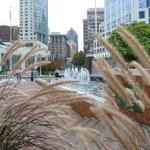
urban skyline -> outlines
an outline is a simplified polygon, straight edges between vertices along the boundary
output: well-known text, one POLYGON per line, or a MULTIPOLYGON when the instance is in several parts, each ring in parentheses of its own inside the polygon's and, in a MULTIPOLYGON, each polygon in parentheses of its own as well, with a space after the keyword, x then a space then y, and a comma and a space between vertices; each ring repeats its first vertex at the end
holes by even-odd
MULTIPOLYGON (((60 32, 64 34, 68 33, 67 32, 71 27, 78 33, 79 37, 79 50, 83 50, 83 19, 86 18, 86 13, 88 8, 93 8, 95 7, 95 3, 94 0, 82 0, 82 6, 80 0, 73 1, 67 0, 59 1, 61 0, 52 0, 50 1, 49 2, 49 14, 48 12, 49 20, 49 28, 50 32, 60 32)), ((12 7, 11 11, 12 25, 18 25, 19 27, 19 0, 5 0, 4 2, 3 0, 3 5, 0 6, 0 25, 10 25, 10 7, 12 7), (4 13, 5 15, 5 16, 3 15, 4 13)), ((104 5, 104 0, 97 0, 97 7, 103 7, 104 5)))

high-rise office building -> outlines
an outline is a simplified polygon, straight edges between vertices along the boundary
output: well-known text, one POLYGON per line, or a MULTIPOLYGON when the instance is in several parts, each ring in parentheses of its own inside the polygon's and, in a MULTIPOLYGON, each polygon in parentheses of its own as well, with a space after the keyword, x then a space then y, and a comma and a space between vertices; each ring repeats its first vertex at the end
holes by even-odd
POLYGON ((47 44, 48 36, 48 0, 20 0, 20 39, 25 40, 34 40, 34 39, 42 42, 43 43, 47 44))
POLYGON ((74 55, 77 51, 78 53, 78 35, 74 29, 73 28, 69 28, 71 29, 67 32, 66 36, 68 40, 68 42, 70 45, 71 54, 71 58, 73 58, 74 55))
POLYGON ((96 20, 95 17, 97 17, 97 33, 99 30, 99 24, 103 22, 104 20, 104 9, 102 8, 89 8, 87 11, 87 19, 84 19, 83 22, 83 32, 84 48, 84 52, 87 53, 89 51, 93 51, 91 52, 95 51, 93 49, 94 39, 92 35, 91 30, 95 31, 95 26, 96 28, 95 21, 96 20), (95 9, 96 11, 96 16, 95 13, 95 9))
MULTIPOLYGON (((106 38, 108 38, 112 30, 116 28, 118 25, 123 24, 128 24, 134 21, 138 21, 144 22, 150 24, 150 0, 105 0, 104 3, 105 8, 104 11, 105 16, 104 23, 100 24, 99 30, 100 34, 104 36, 106 38)), ((98 52, 96 58, 99 57, 110 57, 109 53, 102 47, 101 46, 99 53, 98 52)))
POLYGON ((66 35, 67 39, 75 42, 76 43, 78 43, 78 35, 74 29, 72 28, 70 28, 70 29, 67 33, 66 35))
POLYGON ((150 4, 150 0, 112 0, 105 0, 105 26, 106 34, 105 36, 109 35, 109 31, 112 31, 112 29, 121 24, 126 24, 135 21, 141 21, 146 23, 150 23, 150 8, 149 10, 150 4))
POLYGON ((51 58, 53 60, 59 58, 57 59, 63 60, 61 61, 65 64, 62 65, 65 65, 67 61, 67 60, 70 56, 70 48, 69 46, 67 37, 65 35, 58 32, 52 32, 50 36, 50 41, 49 46, 51 58))
POLYGON ((4 25, 3 25, 1 26, 0 27, 0 41, 3 42, 8 42, 12 41, 10 42, 15 41, 19 39, 19 27, 15 26, 10 26, 12 27, 4 25))

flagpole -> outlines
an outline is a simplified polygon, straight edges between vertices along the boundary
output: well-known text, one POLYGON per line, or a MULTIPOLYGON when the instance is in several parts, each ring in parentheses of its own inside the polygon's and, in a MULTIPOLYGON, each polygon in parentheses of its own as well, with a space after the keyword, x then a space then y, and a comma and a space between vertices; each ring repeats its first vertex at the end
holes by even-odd
POLYGON ((12 7, 10 7, 10 44, 12 41, 12 22, 11 15, 11 11, 12 7))
MULTIPOLYGON (((10 15, 9 13, 10 17, 9 15, 10 19, 10 45, 12 41, 12 25, 11 12, 11 8, 13 7, 10 7, 10 15)), ((12 70, 12 54, 10 57, 10 70, 12 70)))
MULTIPOLYGON (((95 1, 95 32, 97 35, 97 11, 96 0, 95 1)), ((95 53, 97 53, 97 39, 95 39, 95 45, 96 43, 95 48, 95 53)))

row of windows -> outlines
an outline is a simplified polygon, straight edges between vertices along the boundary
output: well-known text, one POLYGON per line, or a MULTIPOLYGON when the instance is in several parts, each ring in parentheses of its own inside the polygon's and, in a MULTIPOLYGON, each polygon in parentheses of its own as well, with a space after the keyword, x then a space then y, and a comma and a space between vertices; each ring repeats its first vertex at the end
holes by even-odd
MULTIPOLYGON (((20 6, 20 10, 23 10, 23 7, 25 11, 26 10, 29 10, 29 7, 24 7, 23 6, 23 5, 20 6)), ((31 6, 30 9, 32 9, 31 6)))
MULTIPOLYGON (((116 27, 118 24, 131 22, 131 14, 127 15, 126 17, 122 17, 122 21, 120 17, 117 21, 113 21, 112 23, 108 23, 106 27, 107 30, 111 30, 109 29, 116 27)), ((104 32, 104 27, 102 28, 101 26, 100 31, 101 32, 99 33, 104 32)))
MULTIPOLYGON (((21 37, 20 38, 22 40, 24 39, 27 40, 29 39, 29 37, 23 37, 25 38, 21 37)), ((35 37, 30 37, 30 39, 35 39, 35 37)))
POLYGON ((32 17, 28 18, 23 18, 25 19, 21 18, 20 19, 20 23, 23 23, 23 20, 28 21, 30 19, 31 22, 33 19, 32 17))
POLYGON ((56 39, 61 40, 62 40, 62 37, 51 37, 53 41, 54 39, 58 40, 56 39))
MULTIPOLYGON (((29 26, 29 24, 25 23, 25 25, 24 23, 25 27, 29 26)), ((20 23, 20 26, 23 26, 23 23, 20 23)), ((32 25, 34 24, 30 24, 30 25, 32 29, 32 25)))
POLYGON ((61 51, 64 49, 60 47, 50 47, 53 49, 61 51))
MULTIPOLYGON (((34 33, 30 31, 30 35, 29 32, 26 32, 24 33, 32 36, 36 34, 32 34, 34 33)), ((20 31, 20 35, 23 35, 22 33, 24 32, 22 31, 20 31)))
POLYGON ((131 0, 120 0, 118 1, 116 0, 110 1, 111 0, 107 1, 105 6, 107 7, 105 7, 106 17, 116 17, 117 15, 118 13, 118 15, 122 13, 121 12, 131 11, 131 6, 132 8, 131 4, 131 0))

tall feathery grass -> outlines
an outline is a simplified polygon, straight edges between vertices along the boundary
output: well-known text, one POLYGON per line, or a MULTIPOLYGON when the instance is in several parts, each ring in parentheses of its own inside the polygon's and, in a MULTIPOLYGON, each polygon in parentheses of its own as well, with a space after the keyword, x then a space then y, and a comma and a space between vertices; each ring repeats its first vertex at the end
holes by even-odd
POLYGON ((102 129, 103 130, 98 131, 84 127, 75 127, 71 129, 74 131, 82 144, 84 149, 90 149, 91 141, 98 149, 113 150, 111 149, 132 150, 149 150, 150 148, 149 120, 146 115, 146 112, 150 110, 150 100, 149 93, 144 89, 147 85, 149 88, 149 81, 150 77, 149 73, 150 65, 150 59, 148 55, 140 44, 130 33, 120 27, 117 30, 122 37, 137 54, 141 63, 135 62, 131 62, 129 65, 114 47, 105 39, 99 35, 93 33, 94 37, 98 40, 100 44, 106 48, 110 53, 112 57, 118 64, 117 68, 113 69, 109 66, 105 60, 101 58, 95 61, 94 63, 99 70, 100 70, 107 85, 104 93, 97 94, 102 97, 103 97, 107 100, 105 106, 92 106, 91 110, 95 115, 96 118, 104 125, 106 130, 102 129), (143 85, 141 86, 135 77, 130 68, 131 67, 137 69, 140 74, 140 77, 143 85), (140 122, 139 117, 138 119, 137 114, 141 114, 144 113, 143 118, 144 122, 140 122), (114 71, 117 71, 121 77, 122 81, 114 74, 114 71), (112 134, 108 135, 107 131, 112 134))
MULTIPOLYGON (((19 149, 24 150, 28 149, 37 150, 43 150, 74 149, 74 146, 67 140, 62 136, 62 132, 64 132, 69 128, 70 128, 72 123, 80 116, 72 110, 67 104, 71 102, 82 100, 86 100, 88 98, 84 96, 86 95, 78 94, 76 92, 65 90, 61 88, 58 88, 58 86, 65 83, 70 83, 74 81, 66 81, 50 85, 47 84, 40 81, 34 82, 27 81, 15 82, 11 82, 11 79, 17 71, 23 62, 27 61, 34 53, 44 50, 40 45, 36 45, 27 52, 17 63, 15 67, 7 77, 7 82, 0 85, 0 147, 1 150, 15 150, 19 149)), ((7 60, 8 60, 13 53, 21 46, 22 46, 21 41, 17 41, 10 47, 2 59, 1 65, 7 60)), ((37 66, 42 65, 49 64, 49 61, 43 61, 32 64, 18 73, 22 74, 31 69, 37 66)))
MULTIPOLYGON (((108 105, 101 107, 92 107, 91 109, 92 111, 100 121, 103 121, 114 137, 117 141, 120 146, 120 149, 141 150, 143 149, 148 150, 150 147, 150 135, 148 131, 150 126, 143 123, 137 121, 141 121, 137 117, 137 113, 141 114, 150 110, 150 100, 149 93, 145 91, 145 87, 149 85, 150 75, 148 71, 150 68, 150 59, 148 55, 137 39, 127 31, 121 27, 118 27, 117 30, 121 37, 124 39, 137 55, 141 63, 137 62, 132 62, 128 64, 114 47, 105 39, 99 35, 93 33, 94 37, 98 40, 101 45, 105 47, 112 56, 118 64, 117 69, 111 69, 105 60, 101 58, 95 61, 94 63, 96 66, 102 73, 107 85, 105 92, 105 94, 99 94, 107 99, 108 105), (143 86, 140 85, 135 76, 132 72, 130 67, 135 68, 140 74, 141 81, 143 86), (118 72, 122 80, 121 80, 115 75, 114 70, 118 72)), ((146 116, 143 116, 144 121, 148 123, 150 120, 146 120, 146 116)))
MULTIPOLYGON (((84 101, 88 102, 91 98, 73 91, 61 88, 60 85, 79 81, 63 81, 49 85, 45 82, 40 80, 30 83, 30 81, 13 83, 7 82, 4 84, 0 85, 0 132, 0 150, 13 150, 17 149, 24 150, 59 150, 57 149, 67 150, 82 149, 76 147, 77 143, 71 142, 71 139, 68 139, 63 136, 65 132, 71 132, 75 133, 83 149, 90 150, 92 143, 97 149, 114 150, 118 149, 125 150, 148 150, 150 147, 150 135, 148 131, 149 127, 141 123, 137 122, 137 113, 140 114, 150 110, 150 99, 149 95, 145 90, 145 85, 150 87, 150 76, 147 70, 150 69, 150 59, 138 41, 129 33, 122 28, 119 27, 117 31, 122 37, 137 54, 141 63, 135 62, 127 63, 116 49, 108 42, 99 35, 94 34, 94 37, 107 49, 118 64, 118 67, 114 69, 120 74, 124 82, 121 82, 114 74, 114 70, 112 70, 104 59, 99 59, 93 63, 102 73, 107 85, 104 93, 99 93, 99 96, 103 97, 107 100, 105 105, 92 105, 91 110, 95 117, 103 127, 101 130, 82 126, 72 126, 81 116, 73 111, 69 104, 71 103, 84 101), (141 78, 143 82, 143 87, 139 84, 129 68, 133 67, 137 69, 141 75, 141 78)), ((14 69, 8 76, 8 79, 14 75, 23 62, 27 61, 34 53, 43 50, 39 45, 36 45, 18 61, 14 69)), ((12 45, 2 59, 1 65, 8 59, 18 47, 23 45, 17 42, 13 45, 12 45)), ((22 74, 36 66, 48 64, 51 62, 45 61, 30 65, 24 70, 19 73, 22 74)), ((71 134, 73 138, 75 138, 75 134, 71 134)), ((145 115, 145 121, 148 121, 145 115)))

